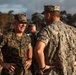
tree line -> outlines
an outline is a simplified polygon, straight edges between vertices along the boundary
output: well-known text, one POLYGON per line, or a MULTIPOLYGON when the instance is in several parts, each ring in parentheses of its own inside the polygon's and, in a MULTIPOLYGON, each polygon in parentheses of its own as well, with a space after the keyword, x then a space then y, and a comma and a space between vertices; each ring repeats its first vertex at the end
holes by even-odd
MULTIPOLYGON (((13 29, 14 16, 13 11, 14 10, 10 10, 8 13, 4 13, 0 12, 0 32, 3 33, 3 34, 8 32, 13 29)), ((45 26, 44 15, 40 13, 36 12, 31 15, 31 19, 28 19, 28 24, 27 22, 28 25, 27 26, 31 23, 32 23, 36 24, 37 30, 39 30, 43 27, 45 26)), ((67 13, 64 9, 62 12, 61 10, 61 21, 65 22, 65 23, 70 25, 76 27, 76 13, 74 14, 67 13)), ((25 13, 24 12, 24 14, 25 14, 25 13)))

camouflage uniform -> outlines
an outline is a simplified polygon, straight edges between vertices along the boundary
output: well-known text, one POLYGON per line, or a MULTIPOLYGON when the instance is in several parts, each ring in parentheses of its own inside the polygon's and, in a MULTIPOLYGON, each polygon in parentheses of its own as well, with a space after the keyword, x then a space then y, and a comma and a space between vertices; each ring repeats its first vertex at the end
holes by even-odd
MULTIPOLYGON (((31 29, 34 27, 36 27, 36 25, 32 23, 32 25, 31 23, 28 27, 29 31, 29 34, 26 35, 29 35, 31 38, 31 44, 33 48, 33 50, 34 50, 37 40, 38 31, 33 31, 32 33, 31 29)), ((31 70, 33 75, 37 75, 38 71, 39 71, 39 67, 36 59, 34 51, 33 52, 32 61, 31 70)))
POLYGON ((44 51, 45 57, 45 63, 48 65, 54 65, 55 67, 55 68, 47 70, 44 74, 45 75, 75 75, 74 70, 75 53, 76 49, 76 29, 68 25, 67 25, 60 21, 54 21, 51 25, 47 26, 40 32, 38 37, 37 40, 39 40, 45 43, 46 47, 44 51))
MULTIPOLYGON (((35 57, 34 51, 33 52, 32 63, 31 68, 33 75, 36 75, 38 73, 39 67, 39 66, 35 57)), ((33 33, 32 33, 30 37, 31 37, 31 44, 33 48, 33 51, 34 49, 36 44, 37 38, 37 32, 33 33)))
MULTIPOLYGON (((25 57, 28 49, 31 44, 30 45, 31 41, 30 37, 25 34, 22 34, 24 35, 20 37, 15 35, 15 32, 11 32, 5 36, 3 36, 3 39, 1 43, 2 47, 1 52, 2 50, 3 57, 3 61, 6 63, 15 63, 16 64, 16 68, 14 74, 12 75, 31 75, 30 71, 28 70, 26 70, 25 63, 26 60, 25 57)), ((1 75, 11 75, 13 74, 9 74, 7 70, 4 68, 3 69, 1 73, 1 75)))

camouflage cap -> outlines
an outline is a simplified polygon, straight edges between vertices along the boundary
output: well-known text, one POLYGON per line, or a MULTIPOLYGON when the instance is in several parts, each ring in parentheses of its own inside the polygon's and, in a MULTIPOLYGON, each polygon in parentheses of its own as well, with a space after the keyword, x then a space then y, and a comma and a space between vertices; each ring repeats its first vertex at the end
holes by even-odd
POLYGON ((15 16, 14 14, 14 19, 19 21, 20 22, 27 22, 26 15, 24 14, 16 14, 15 16))
POLYGON ((41 13, 44 14, 46 12, 56 11, 60 11, 60 6, 49 5, 45 5, 44 7, 44 11, 41 13))

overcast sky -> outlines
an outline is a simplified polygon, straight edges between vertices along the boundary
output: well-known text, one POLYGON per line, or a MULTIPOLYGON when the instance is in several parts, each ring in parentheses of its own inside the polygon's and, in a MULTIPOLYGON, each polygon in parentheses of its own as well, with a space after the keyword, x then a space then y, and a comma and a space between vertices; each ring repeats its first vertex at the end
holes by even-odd
POLYGON ((6 13, 10 10, 14 10, 14 14, 15 13, 27 12, 25 13, 29 16, 27 17, 31 17, 32 14, 36 12, 37 12, 41 13, 44 9, 44 5, 50 5, 48 4, 52 5, 56 5, 60 6, 61 11, 64 10, 65 10, 69 13, 73 13, 72 14, 76 13, 76 0, 0 0, 0 11, 4 13, 6 13))

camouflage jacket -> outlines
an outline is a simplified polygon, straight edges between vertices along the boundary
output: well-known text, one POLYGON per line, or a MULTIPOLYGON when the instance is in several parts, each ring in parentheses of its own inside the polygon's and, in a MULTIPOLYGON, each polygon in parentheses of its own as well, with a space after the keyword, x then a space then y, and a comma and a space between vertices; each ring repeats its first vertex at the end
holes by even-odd
POLYGON ((76 53, 76 30, 75 28, 65 24, 63 22, 59 21, 54 21, 51 25, 47 26, 44 28, 43 29, 39 34, 37 40, 39 40, 43 42, 43 44, 44 42, 46 46, 44 52, 45 56, 45 60, 46 64, 50 65, 54 65, 55 67, 56 68, 49 70, 51 71, 44 75, 75 75, 74 70, 75 55, 76 53))
MULTIPOLYGON (((15 63, 17 68, 22 68, 24 66, 25 69, 24 63, 25 65, 26 57, 25 59, 27 51, 30 45, 31 45, 31 41, 30 37, 25 34, 22 35, 24 36, 19 37, 15 35, 15 32, 11 32, 6 35, 4 35, 1 43, 2 48, 1 49, 3 57, 3 61, 7 63, 15 63)), ((20 75, 19 73, 18 75, 20 75)), ((19 71, 20 73, 20 70, 19 71)))

